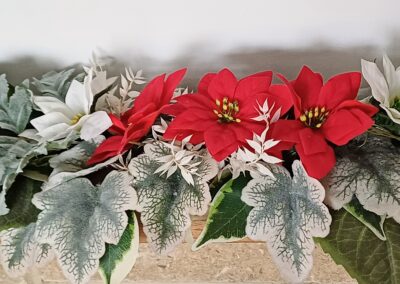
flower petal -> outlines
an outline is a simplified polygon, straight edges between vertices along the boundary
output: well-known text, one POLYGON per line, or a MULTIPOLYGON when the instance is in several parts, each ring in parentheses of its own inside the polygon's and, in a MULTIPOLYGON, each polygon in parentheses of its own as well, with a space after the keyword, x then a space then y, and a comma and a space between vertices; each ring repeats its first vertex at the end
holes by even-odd
POLYGON ((302 123, 298 120, 288 120, 282 119, 270 125, 270 129, 271 137, 272 139, 277 140, 294 143, 300 143, 299 131, 304 128, 305 128, 304 124, 302 123))
POLYGON ((339 146, 347 144, 350 140, 362 134, 368 130, 374 123, 370 116, 361 110, 357 108, 343 108, 339 110, 328 116, 327 121, 323 124, 321 129, 323 132, 326 139, 339 146))
POLYGON ((281 107, 281 116, 287 113, 288 110, 293 106, 293 102, 291 98, 291 92, 287 85, 271 85, 268 91, 268 96, 267 94, 268 101, 270 105, 275 104, 274 109, 277 110, 281 107))
POLYGON ((358 72, 350 72, 337 75, 328 80, 321 90, 318 105, 327 107, 328 110, 332 110, 344 101, 349 100, 354 100, 357 96, 358 91, 360 86, 361 78, 361 74, 358 72))
POLYGON ((121 153, 120 152, 121 144, 123 137, 124 136, 112 136, 101 143, 96 149, 93 154, 90 158, 87 163, 88 165, 92 165, 103 161, 109 158, 116 156, 121 153))
POLYGON ((49 141, 57 140, 68 136, 69 133, 71 133, 72 129, 70 129, 70 125, 69 125, 65 123, 57 123, 59 124, 54 124, 50 126, 39 132, 37 134, 49 141))
POLYGON ((175 90, 182 80, 187 70, 188 69, 184 68, 174 72, 169 75, 165 82, 163 90, 163 97, 161 98, 160 105, 161 106, 168 104, 171 100, 174 92, 175 90))
POLYGON ((212 80, 209 85, 208 89, 208 93, 210 97, 214 100, 218 99, 220 100, 224 97, 228 97, 229 99, 233 99, 237 83, 237 80, 233 73, 229 70, 225 68, 225 69, 221 70, 212 80))
POLYGON ((324 137, 321 133, 321 132, 317 130, 313 130, 307 127, 302 129, 299 132, 300 141, 303 150, 306 155, 311 155, 327 151, 328 145, 324 137))
POLYGON ((81 139, 85 140, 89 140, 96 137, 106 131, 112 124, 110 117, 108 116, 106 112, 102 111, 97 111, 97 112, 90 114, 83 124, 81 129, 80 131, 80 135, 81 139))
POLYGON ((317 104, 320 92, 323 84, 323 80, 321 75, 312 71, 309 67, 303 66, 297 78, 293 83, 293 87, 297 94, 301 100, 302 110, 304 110, 313 107, 317 104))
MULTIPOLYGON (((394 66, 387 55, 385 54, 383 57, 383 64, 384 72, 387 83, 389 90, 390 95, 395 95, 397 96, 400 92, 400 70, 396 71, 394 66)), ((390 98, 393 99, 395 98, 390 98)))
POLYGON ((201 94, 208 94, 208 89, 209 85, 214 78, 217 74, 215 73, 208 73, 202 77, 198 85, 198 92, 201 94))
POLYGON ((204 137, 207 149, 210 153, 218 162, 223 160, 235 151, 236 151, 239 146, 234 133, 230 128, 225 126, 221 124, 218 124, 204 132, 204 137))
POLYGON ((336 162, 335 154, 332 148, 328 146, 325 152, 321 152, 314 154, 310 155, 306 155, 303 148, 301 144, 295 146, 296 150, 300 157, 301 161, 309 176, 317 179, 321 179, 327 175, 331 171, 334 166, 336 162))
POLYGON ((70 119, 72 119, 72 118, 75 114, 65 103, 54 97, 46 96, 35 96, 34 98, 34 102, 41 110, 44 114, 46 114, 52 112, 57 112, 61 113, 70 119))
POLYGON ((133 108, 132 107, 133 112, 138 112, 145 107, 150 103, 155 104, 157 104, 162 101, 162 97, 164 84, 164 80, 166 76, 166 74, 161 74, 150 81, 135 100, 133 108))
POLYGON ((381 104, 380 107, 385 110, 387 114, 394 123, 400 124, 400 112, 397 110, 396 109, 387 107, 381 104))
POLYGON ((74 113, 75 114, 88 114, 90 110, 90 102, 89 102, 86 94, 86 90, 85 86, 81 83, 75 80, 73 80, 69 88, 65 98, 66 104, 74 113))
POLYGON ((239 100, 239 102, 245 102, 252 99, 256 95, 260 93, 267 93, 272 79, 272 71, 267 71, 269 72, 264 72, 251 75, 240 80, 237 85, 234 96, 235 99, 239 100))
POLYGON ((389 107, 389 91, 387 83, 383 75, 376 64, 374 62, 370 62, 362 59, 361 61, 362 69, 362 73, 365 79, 368 83, 370 85, 373 97, 379 102, 389 107))
POLYGON ((52 112, 31 120, 30 123, 40 132, 54 125, 62 123, 69 125, 70 119, 63 114, 59 112, 52 112))

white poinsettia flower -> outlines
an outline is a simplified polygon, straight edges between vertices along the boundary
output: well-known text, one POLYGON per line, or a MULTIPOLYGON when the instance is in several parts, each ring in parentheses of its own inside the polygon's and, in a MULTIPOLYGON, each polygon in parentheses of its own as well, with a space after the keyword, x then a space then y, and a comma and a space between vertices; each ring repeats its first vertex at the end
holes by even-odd
POLYGON ((363 60, 361 61, 362 67, 362 72, 364 77, 370 86, 371 88, 373 97, 380 103, 380 107, 385 110, 387 114, 393 122, 400 124, 400 66, 396 69, 386 54, 383 57, 383 74, 379 69, 376 63, 363 60))
POLYGON ((90 110, 93 103, 94 97, 91 87, 93 73, 91 69, 85 78, 83 84, 75 80, 71 84, 65 99, 65 103, 56 98, 47 96, 34 96, 34 103, 40 108, 44 115, 31 120, 31 124, 37 129, 38 135, 48 140, 55 140, 64 138, 74 131, 80 132, 81 139, 86 140, 92 139, 107 130, 113 124, 105 111, 97 111, 90 114, 90 110))

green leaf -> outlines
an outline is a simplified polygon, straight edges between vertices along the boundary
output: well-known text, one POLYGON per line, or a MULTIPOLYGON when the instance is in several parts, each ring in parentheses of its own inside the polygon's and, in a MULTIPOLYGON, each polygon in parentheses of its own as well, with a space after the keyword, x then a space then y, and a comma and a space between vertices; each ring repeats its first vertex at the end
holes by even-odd
POLYGON ((17 134, 21 133, 25 130, 26 126, 29 122, 30 116, 32 111, 31 92, 24 87, 20 86, 15 87, 15 93, 9 97, 8 92, 9 91, 7 82, 4 74, 0 76, 0 128, 9 130, 17 134))
POLYGON ((377 215, 375 213, 365 210, 364 208, 356 198, 353 198, 351 202, 345 205, 344 208, 347 211, 371 230, 378 238, 382 240, 387 240, 383 229, 383 225, 386 217, 377 215))
POLYGON ((218 172, 218 167, 216 163, 209 155, 204 152, 203 155, 196 155, 193 159, 193 163, 198 163, 196 175, 193 175, 193 184, 189 184, 182 175, 180 170, 177 170, 168 177, 154 172, 165 163, 159 161, 160 158, 170 154, 171 149, 161 142, 155 142, 152 144, 146 144, 144 148, 144 154, 138 156, 132 159, 129 165, 129 170, 134 178, 133 185, 138 195, 138 204, 137 211, 141 212, 141 220, 143 224, 143 229, 148 239, 150 247, 156 252, 162 254, 166 254, 174 249, 177 245, 183 241, 186 231, 191 227, 191 222, 190 215, 202 215, 206 213, 208 205, 211 200, 208 183, 218 172))
POLYGON ((35 193, 40 192, 40 188, 43 183, 25 177, 20 175, 9 190, 6 199, 7 204, 10 209, 9 213, 0 217, 0 231, 2 231, 11 228, 16 228, 24 226, 36 221, 38 215, 40 211, 31 203, 31 199, 35 193))
POLYGON ((106 244, 106 252, 100 260, 100 264, 99 268, 100 274, 106 284, 114 284, 121 283, 122 281, 128 274, 132 268, 138 256, 139 242, 139 228, 135 212, 131 211, 128 214, 128 224, 117 245, 110 244, 106 244))
POLYGON ((51 71, 43 75, 41 79, 34 78, 32 84, 36 87, 39 92, 40 93, 35 95, 51 96, 55 97, 65 102, 65 97, 67 93, 71 83, 75 79, 81 81, 83 73, 73 77, 74 69, 70 69, 68 70, 64 70, 60 72, 51 71))
POLYGON ((352 200, 355 195, 365 209, 379 215, 386 215, 393 218, 400 223, 400 173, 398 169, 400 158, 400 149, 394 146, 389 139, 377 137, 370 137, 368 136, 352 142, 346 146, 336 149, 337 162, 335 167, 325 179, 324 182, 327 188, 326 197, 326 203, 334 209, 339 209, 352 200))
POLYGON ((325 239, 318 239, 318 241, 324 251, 330 254, 336 263, 344 266, 348 273, 361 284, 369 284, 373 283, 386 284, 395 284, 400 283, 400 225, 392 219, 387 219, 383 227, 387 240, 383 241, 376 237, 374 233, 346 211, 342 209, 343 210, 332 212, 333 221, 331 227, 330 233, 325 239))
POLYGON ((374 118, 377 125, 383 127, 388 130, 392 133, 398 136, 400 136, 400 125, 394 122, 388 117, 386 113, 380 112, 376 114, 374 118))
POLYGON ((202 232, 192 247, 194 251, 209 243, 218 242, 229 242, 242 239, 242 238, 246 237, 246 222, 248 215, 252 208, 241 200, 242 190, 251 179, 249 176, 240 175, 237 179, 228 181, 225 185, 223 185, 214 198, 210 207, 207 220, 202 232))
POLYGON ((308 176, 300 161, 296 160, 292 163, 293 179, 287 169, 282 166, 271 167, 274 177, 264 176, 251 180, 243 190, 242 199, 245 203, 253 207, 247 219, 246 232, 250 239, 266 241, 268 250, 273 260, 277 265, 283 277, 290 283, 296 283, 304 281, 312 269, 313 260, 312 255, 315 245, 312 237, 324 237, 328 235, 331 218, 328 209, 323 203, 325 191, 319 181, 308 176))
POLYGON ((113 171, 107 175, 101 185, 95 187, 87 178, 78 178, 67 181, 58 186, 36 194, 32 201, 36 207, 43 211, 38 216, 35 235, 39 244, 49 244, 55 252, 56 256, 65 276, 73 283, 86 283, 99 268, 99 260, 105 252, 105 243, 117 244, 128 223, 128 218, 125 211, 135 209, 136 203, 136 195, 130 184, 132 178, 128 173, 113 171))

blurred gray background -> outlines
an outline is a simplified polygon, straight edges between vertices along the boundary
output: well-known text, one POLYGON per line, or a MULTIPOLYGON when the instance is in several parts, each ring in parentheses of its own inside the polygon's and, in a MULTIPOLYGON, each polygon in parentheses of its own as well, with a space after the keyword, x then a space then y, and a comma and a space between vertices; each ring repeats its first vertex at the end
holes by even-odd
POLYGON ((131 66, 134 70, 143 69, 148 76, 186 66, 190 68, 185 83, 192 87, 204 72, 217 70, 226 66, 232 68, 239 76, 266 69, 282 72, 290 78, 294 78, 302 65, 306 64, 328 76, 338 72, 360 69, 360 58, 381 60, 382 53, 387 53, 395 63, 400 64, 400 2, 396 0, 338 0, 332 1, 310 0, 281 0, 277 1, 257 0, 242 1, 232 0, 207 0, 195 1, 189 0, 147 1, 125 0, 104 1, 100 0, 70 0, 66 1, 42 0, 33 1, 21 0, 2 0, 0 12, 1 35, 0 54, 0 73, 6 73, 13 84, 27 77, 36 76, 48 71, 87 62, 93 51, 111 57, 115 62, 114 71, 122 71, 122 65, 131 66))

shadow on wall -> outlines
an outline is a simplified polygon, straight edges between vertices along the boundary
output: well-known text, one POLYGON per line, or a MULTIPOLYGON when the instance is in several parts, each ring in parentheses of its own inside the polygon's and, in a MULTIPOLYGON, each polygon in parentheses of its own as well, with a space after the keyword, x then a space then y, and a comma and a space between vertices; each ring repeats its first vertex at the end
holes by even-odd
MULTIPOLYGON (((151 78, 153 75, 165 72, 169 72, 187 66, 189 70, 183 84, 193 89, 204 73, 216 71, 224 67, 230 68, 238 77, 264 70, 272 70, 283 74, 290 79, 295 78, 301 67, 306 64, 316 71, 320 72, 327 78, 337 73, 360 70, 360 58, 381 62, 383 53, 382 49, 372 46, 357 46, 349 48, 336 48, 320 44, 306 49, 268 49, 264 48, 254 49, 243 48, 231 51, 224 54, 203 54, 199 52, 189 51, 178 57, 167 61, 158 61, 149 57, 137 55, 126 58, 117 56, 111 58, 112 64, 109 69, 110 74, 117 74, 124 71, 124 66, 131 66, 134 70, 143 69, 147 78, 151 78)), ((51 70, 58 70, 68 67, 79 67, 79 63, 68 66, 62 66, 55 60, 44 57, 32 57, 28 55, 12 59, 5 62, 0 62, 0 73, 6 73, 9 80, 12 84, 17 84, 26 78, 37 77, 51 70)), ((396 39, 386 51, 396 66, 400 65, 400 47, 396 39)))

